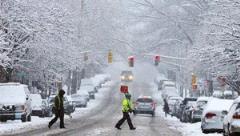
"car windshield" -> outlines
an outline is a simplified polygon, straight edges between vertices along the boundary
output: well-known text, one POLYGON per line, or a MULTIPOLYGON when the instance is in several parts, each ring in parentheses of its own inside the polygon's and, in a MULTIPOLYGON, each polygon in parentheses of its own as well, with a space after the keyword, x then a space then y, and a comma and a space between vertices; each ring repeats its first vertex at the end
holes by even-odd
POLYGON ((154 101, 152 99, 148 98, 141 98, 137 99, 137 102, 148 103, 152 103, 154 101))
POLYGON ((202 107, 206 106, 207 102, 208 101, 198 101, 197 104, 198 107, 202 107))
POLYGON ((132 75, 132 72, 130 71, 124 71, 120 74, 123 75, 132 75))
POLYGON ((187 104, 187 106, 195 106, 196 105, 196 101, 188 101, 187 104))

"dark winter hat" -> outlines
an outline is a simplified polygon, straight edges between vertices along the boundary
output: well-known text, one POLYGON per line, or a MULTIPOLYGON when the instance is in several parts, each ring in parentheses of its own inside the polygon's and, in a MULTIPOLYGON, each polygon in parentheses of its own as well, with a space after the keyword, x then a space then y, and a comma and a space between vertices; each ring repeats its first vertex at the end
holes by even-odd
POLYGON ((131 94, 127 93, 126 92, 125 96, 128 100, 129 99, 131 98, 131 94))
POLYGON ((62 89, 59 90, 59 95, 64 95, 65 93, 66 92, 62 89))

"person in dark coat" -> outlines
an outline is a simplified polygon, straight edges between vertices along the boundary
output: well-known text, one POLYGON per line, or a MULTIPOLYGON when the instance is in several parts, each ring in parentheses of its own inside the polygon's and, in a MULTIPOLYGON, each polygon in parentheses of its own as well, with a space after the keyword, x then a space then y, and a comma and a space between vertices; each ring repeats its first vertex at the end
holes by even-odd
POLYGON ((54 99, 54 103, 53 110, 55 114, 55 116, 49 123, 48 127, 51 128, 51 127, 58 119, 59 117, 60 119, 60 128, 65 128, 64 123, 64 97, 65 91, 61 89, 58 94, 54 99))
POLYGON ((165 116, 166 118, 168 113, 169 115, 169 107, 168 103, 166 99, 164 99, 164 105, 163 109, 165 113, 165 116))

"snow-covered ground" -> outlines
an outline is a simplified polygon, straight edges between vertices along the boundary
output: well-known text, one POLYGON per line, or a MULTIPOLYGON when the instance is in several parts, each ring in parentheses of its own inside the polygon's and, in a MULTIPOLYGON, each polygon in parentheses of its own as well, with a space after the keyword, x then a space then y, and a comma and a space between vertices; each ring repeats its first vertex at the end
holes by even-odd
MULTIPOLYGON (((34 129, 45 127, 49 124, 47 123, 53 118, 51 117, 41 118, 34 116, 32 116, 32 121, 30 122, 23 123, 19 120, 12 121, 8 121, 5 123, 0 122, 0 135, 2 135, 6 133, 16 132, 16 131, 20 132, 20 131, 22 132, 34 129)), ((103 88, 100 89, 98 93, 95 94, 95 100, 90 100, 90 102, 88 102, 88 104, 87 108, 76 108, 76 111, 72 114, 72 118, 80 118, 85 115, 91 112, 91 110, 98 106, 103 100, 104 96, 106 96, 109 92, 112 85, 113 87, 114 83, 115 82, 108 82, 104 84, 103 88)), ((70 118, 69 116, 65 116, 65 119, 70 120, 70 118)))
POLYGON ((184 123, 180 122, 180 120, 175 117, 167 116, 166 118, 165 115, 162 109, 163 109, 162 103, 161 92, 162 91, 158 91, 156 86, 153 82, 151 86, 152 86, 153 96, 155 100, 157 100, 158 105, 156 109, 156 114, 157 116, 161 116, 163 118, 167 121, 170 128, 177 130, 181 132, 182 132, 183 136, 220 136, 223 134, 214 133, 216 134, 203 134, 201 131, 201 124, 200 122, 191 124, 192 123, 184 123))

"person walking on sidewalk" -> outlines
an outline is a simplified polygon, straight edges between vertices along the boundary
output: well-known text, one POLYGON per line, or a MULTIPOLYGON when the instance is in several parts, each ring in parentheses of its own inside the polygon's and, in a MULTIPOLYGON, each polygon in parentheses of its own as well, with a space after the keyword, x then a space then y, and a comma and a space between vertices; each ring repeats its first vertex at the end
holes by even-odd
POLYGON ((166 118, 168 113, 169 115, 169 107, 168 103, 166 99, 164 99, 164 105, 163 109, 165 113, 165 116, 166 118))
POLYGON ((133 110, 132 109, 131 95, 128 93, 127 94, 126 92, 125 97, 122 101, 122 110, 123 116, 118 122, 115 126, 115 128, 119 129, 120 130, 121 130, 121 126, 125 121, 126 120, 127 120, 130 130, 134 130, 137 129, 133 126, 129 113, 132 113, 133 110))
POLYGON ((55 114, 55 116, 49 123, 48 127, 51 128, 51 127, 58 119, 59 117, 60 119, 60 126, 61 130, 63 128, 65 128, 64 123, 64 97, 65 91, 61 89, 58 94, 54 99, 54 103, 53 110, 55 114))

